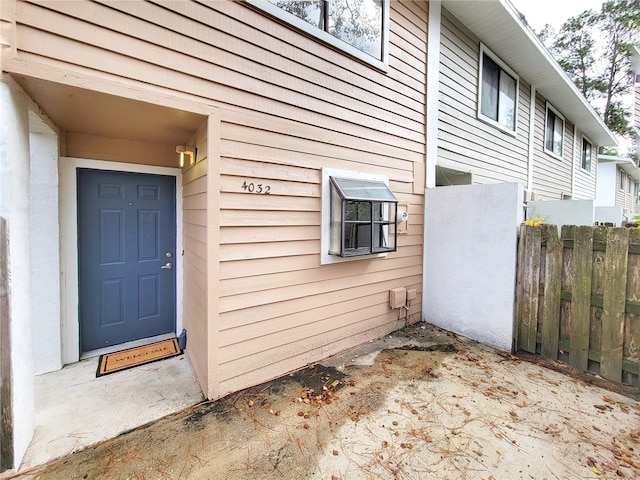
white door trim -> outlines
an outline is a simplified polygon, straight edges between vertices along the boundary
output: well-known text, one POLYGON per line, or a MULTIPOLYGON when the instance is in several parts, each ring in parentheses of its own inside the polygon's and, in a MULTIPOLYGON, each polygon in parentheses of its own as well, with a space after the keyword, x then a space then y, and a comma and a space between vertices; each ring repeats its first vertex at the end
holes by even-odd
POLYGON ((175 258, 176 274, 176 334, 182 330, 183 267, 182 256, 183 247, 182 240, 182 171, 178 168, 163 167, 66 157, 60 157, 60 188, 59 193, 60 209, 61 283, 61 326, 62 364, 76 363, 80 358, 79 340, 78 293, 77 211, 77 168, 86 168, 174 176, 176 180, 176 254, 175 258))

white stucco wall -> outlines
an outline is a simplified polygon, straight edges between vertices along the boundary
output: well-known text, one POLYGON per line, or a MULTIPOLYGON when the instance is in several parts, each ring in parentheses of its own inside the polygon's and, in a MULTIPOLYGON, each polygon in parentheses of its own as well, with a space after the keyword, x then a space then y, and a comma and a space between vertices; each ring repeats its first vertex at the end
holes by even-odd
POLYGON ((618 227, 622 225, 623 215, 623 208, 620 206, 596 206, 594 209, 595 212, 594 217, 595 222, 606 223, 612 223, 618 227))
POLYGON ((616 172, 616 164, 612 162, 602 162, 598 164, 598 168, 596 182, 596 195, 594 203, 595 206, 614 206, 617 185, 616 172))
POLYGON ((14 454, 15 468, 19 465, 33 434, 35 413, 34 400, 34 376, 32 350, 30 240, 29 180, 29 132, 28 101, 26 96, 10 78, 3 77, 0 86, 0 164, 1 191, 0 198, 0 214, 7 219, 9 234, 10 341, 11 345, 13 418, 14 438, 14 454))
POLYGON ((60 300, 60 238, 58 200, 58 147, 57 136, 37 115, 30 113, 30 142, 31 172, 30 180, 31 192, 30 198, 31 212, 31 246, 32 290, 39 293, 32 298, 34 368, 36 375, 60 369, 62 365, 61 345, 60 300))
POLYGON ((537 216, 541 217, 546 223, 557 225, 559 230, 564 225, 573 225, 592 226, 594 223, 594 200, 548 200, 546 201, 533 201, 528 203, 526 213, 527 219, 537 216))
POLYGON ((423 312, 425 320, 438 326, 503 350, 510 351, 512 347, 518 227, 523 218, 524 189, 521 185, 514 183, 429 188, 426 192, 424 282, 423 312))

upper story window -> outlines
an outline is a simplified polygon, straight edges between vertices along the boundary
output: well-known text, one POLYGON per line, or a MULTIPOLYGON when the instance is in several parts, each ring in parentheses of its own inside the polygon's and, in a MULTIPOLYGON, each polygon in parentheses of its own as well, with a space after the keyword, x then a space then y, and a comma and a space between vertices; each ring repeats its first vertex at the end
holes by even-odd
POLYGON ((582 168, 590 173, 591 169, 592 149, 592 144, 587 139, 583 137, 582 143, 581 164, 582 168))
POLYGON ((389 14, 389 2, 380 0, 304 0, 300 1, 272 0, 264 1, 254 0, 249 2, 256 7, 304 31, 373 65, 386 70, 389 14))
POLYGON ((624 191, 625 187, 625 178, 626 176, 624 171, 619 169, 618 171, 620 175, 619 180, 620 178, 619 185, 619 189, 623 191, 624 191))
POLYGON ((551 105, 547 104, 545 135, 545 151, 561 159, 563 151, 564 131, 565 118, 554 109, 551 105))
POLYGON ((478 94, 478 117, 510 133, 515 133, 516 128, 519 82, 519 77, 496 57, 489 52, 482 44, 480 50, 480 68, 478 94))

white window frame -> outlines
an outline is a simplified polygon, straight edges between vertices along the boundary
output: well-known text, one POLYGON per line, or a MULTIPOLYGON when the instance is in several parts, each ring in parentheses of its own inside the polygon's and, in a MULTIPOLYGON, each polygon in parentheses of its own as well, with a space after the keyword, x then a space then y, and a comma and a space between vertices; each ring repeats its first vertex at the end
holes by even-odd
POLYGON ((581 169, 585 172, 591 173, 591 172, 593 168, 593 149, 594 151, 593 143, 589 138, 583 135, 582 134, 582 138, 580 154, 581 169), (584 143, 585 141, 589 143, 591 146, 591 157, 589 160, 589 169, 584 168, 584 143))
POLYGON ((322 196, 321 225, 321 240, 320 263, 322 265, 341 263, 352 261, 358 261, 387 256, 388 252, 378 253, 348 257, 342 257, 335 255, 329 254, 330 236, 330 222, 331 204, 330 177, 377 181, 389 186, 389 178, 385 176, 360 172, 349 171, 324 167, 322 169, 322 196))
POLYGON ((555 108, 548 102, 546 102, 545 117, 544 140, 544 151, 549 155, 556 158, 556 159, 563 160, 563 157, 565 145, 565 137, 566 121, 564 116, 555 108), (562 131, 561 150, 559 154, 547 148, 547 134, 548 130, 549 110, 558 118, 562 121, 562 131))
POLYGON ((497 56, 487 48, 484 44, 480 43, 479 54, 478 73, 477 96, 477 118, 502 131, 516 137, 518 124, 519 100, 520 85, 519 80, 519 76, 510 68, 497 56), (487 116, 482 113, 482 82, 484 59, 485 54, 489 57, 506 73, 516 80, 516 93, 514 101, 514 128, 512 129, 487 116))
POLYGON ((620 172, 620 178, 618 182, 618 189, 623 192, 624 192, 625 188, 626 178, 626 173, 624 170, 620 169, 617 170, 620 172))
POLYGON ((283 10, 265 0, 247 0, 248 4, 282 21, 287 24, 291 25, 307 34, 316 38, 372 66, 385 72, 388 72, 390 17, 390 0, 384 0, 382 4, 381 61, 323 30, 312 25, 302 19, 283 10))

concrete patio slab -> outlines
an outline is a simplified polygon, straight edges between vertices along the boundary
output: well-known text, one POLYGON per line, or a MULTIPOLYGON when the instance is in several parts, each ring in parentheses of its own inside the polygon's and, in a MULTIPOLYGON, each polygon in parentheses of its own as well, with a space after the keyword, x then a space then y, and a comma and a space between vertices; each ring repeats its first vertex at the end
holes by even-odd
POLYGON ((637 455, 640 430, 640 407, 638 390, 625 390, 626 395, 592 385, 580 378, 560 373, 421 323, 345 354, 229 396, 188 409, 23 474, 20 478, 45 480, 70 479, 290 479, 313 478, 327 480, 396 479, 539 479, 640 478, 640 462, 637 455))

